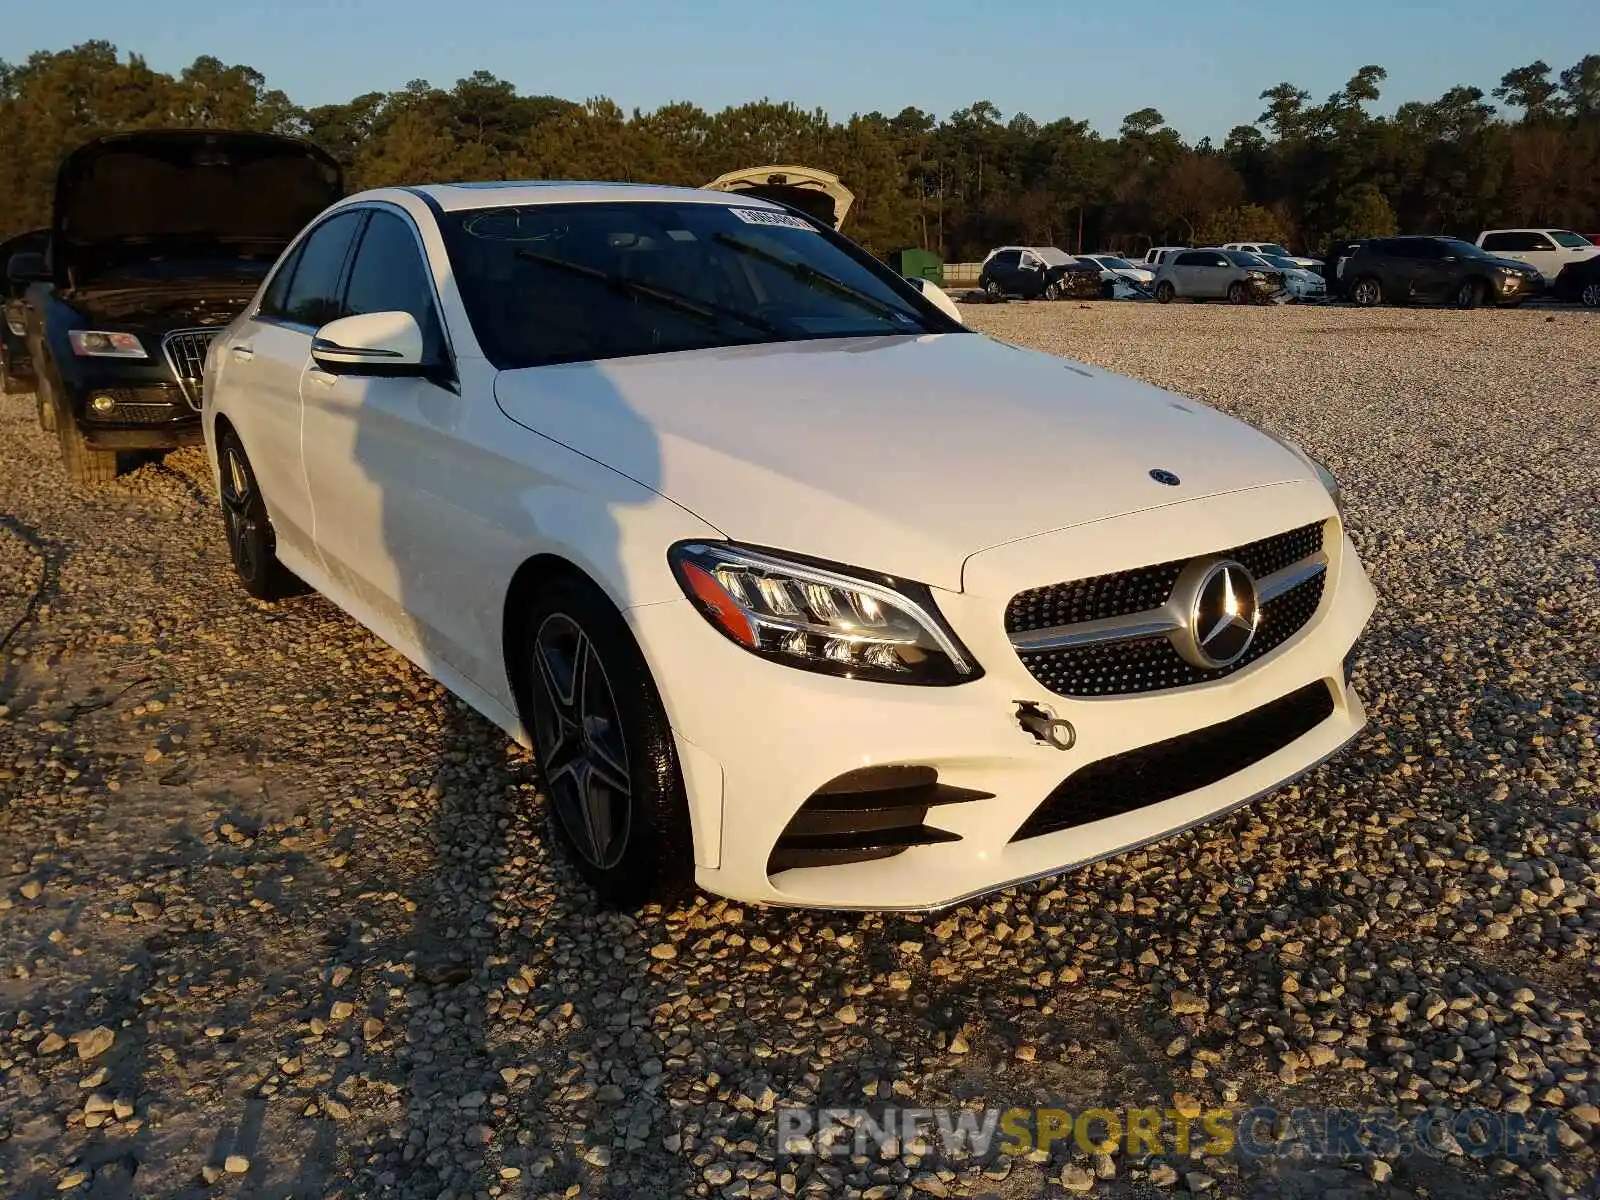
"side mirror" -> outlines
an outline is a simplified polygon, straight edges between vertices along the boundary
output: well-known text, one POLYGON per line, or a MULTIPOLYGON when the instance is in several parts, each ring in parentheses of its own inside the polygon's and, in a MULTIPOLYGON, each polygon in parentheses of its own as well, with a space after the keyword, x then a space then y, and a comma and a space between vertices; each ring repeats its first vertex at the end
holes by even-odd
POLYGON ((964 325, 964 319, 957 305, 944 290, 932 281, 922 277, 907 277, 909 282, 920 291, 925 298, 947 316, 964 325))
POLYGON ((333 321, 319 328, 312 341, 311 356, 319 367, 334 374, 381 375, 422 375, 430 368, 424 361, 424 339, 416 319, 408 312, 388 311, 351 316, 333 321))
POLYGON ((18 283, 46 281, 52 279, 52 273, 44 255, 36 252, 20 252, 12 256, 7 263, 6 273, 10 280, 18 283))

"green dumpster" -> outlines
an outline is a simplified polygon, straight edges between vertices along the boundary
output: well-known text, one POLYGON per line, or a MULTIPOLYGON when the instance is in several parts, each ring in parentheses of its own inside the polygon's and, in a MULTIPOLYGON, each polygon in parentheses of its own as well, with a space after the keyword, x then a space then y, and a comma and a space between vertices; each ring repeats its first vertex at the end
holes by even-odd
POLYGON ((909 278, 925 278, 942 287, 944 282, 943 261, 940 256, 930 251, 917 248, 907 248, 892 253, 889 257, 890 266, 903 276, 909 278))

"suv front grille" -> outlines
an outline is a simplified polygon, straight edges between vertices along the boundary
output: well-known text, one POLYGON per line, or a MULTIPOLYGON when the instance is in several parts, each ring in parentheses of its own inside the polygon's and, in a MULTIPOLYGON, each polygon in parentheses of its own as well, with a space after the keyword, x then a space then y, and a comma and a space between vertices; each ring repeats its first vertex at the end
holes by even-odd
POLYGON ((1087 764, 1059 784, 1010 840, 1017 841, 1095 822, 1165 801, 1215 784, 1278 752, 1326 721, 1334 712, 1333 696, 1326 681, 1319 681, 1235 718, 1087 764))
POLYGON ((1318 522, 1208 556, 1240 562, 1258 582, 1304 568, 1304 576, 1260 603, 1260 624, 1247 652, 1233 664, 1217 668, 1196 667, 1180 655, 1169 636, 1172 621, 1163 609, 1189 560, 1172 561, 1025 591, 1013 597, 1006 610, 1005 625, 1024 665, 1038 682, 1059 695, 1104 696, 1143 693, 1208 681, 1242 669, 1284 643, 1310 621, 1320 604, 1326 580, 1323 523, 1318 522), (1058 633, 1069 643, 1085 625, 1128 618, 1126 636, 1110 634, 1058 646, 1037 646, 1041 632, 1058 633), (1152 618, 1143 630, 1136 629, 1140 615, 1152 618))
POLYGON ((170 331, 162 340, 163 353, 182 391, 185 400, 195 412, 200 410, 204 364, 207 352, 212 341, 221 330, 217 328, 197 328, 170 331))

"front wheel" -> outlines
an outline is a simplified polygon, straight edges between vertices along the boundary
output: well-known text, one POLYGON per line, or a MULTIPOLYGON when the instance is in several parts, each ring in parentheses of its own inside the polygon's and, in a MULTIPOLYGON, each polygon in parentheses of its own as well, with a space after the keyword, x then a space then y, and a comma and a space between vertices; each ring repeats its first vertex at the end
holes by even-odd
POLYGON ((1155 297, 1158 302, 1164 304, 1171 303, 1175 297, 1175 289, 1172 283, 1164 280, 1157 284, 1155 290, 1155 297))
POLYGON ((1046 285, 1043 294, 1044 300, 1055 301, 1061 299, 1063 292, 1062 284, 1058 281, 1054 281, 1046 285))
POLYGON ((1383 299, 1382 287, 1377 279, 1372 277, 1362 277, 1353 282, 1350 289, 1350 297, 1355 304, 1362 307, 1374 307, 1381 303, 1383 299))
POLYGON ((69 483, 76 487, 91 487, 113 482, 118 473, 118 456, 116 451, 97 449, 90 446, 76 420, 70 412, 64 412, 56 402, 54 385, 50 383, 50 397, 41 401, 41 425, 45 425, 47 412, 49 424, 57 434, 64 472, 69 483))
POLYGON ((643 657, 621 617, 597 587, 572 576, 558 576, 538 594, 528 614, 519 655, 524 714, 543 779, 551 827, 581 875, 609 907, 636 908, 648 901, 670 902, 688 889, 693 879, 693 843, 688 808, 675 746, 660 698, 643 657))
POLYGON ((238 436, 230 429, 223 433, 218 445, 221 506, 231 558, 240 583, 248 594, 263 601, 274 601, 292 594, 298 581, 276 557, 275 533, 253 472, 238 436))
POLYGON ((1228 286, 1227 293, 1227 299, 1230 304, 1241 305, 1245 304, 1248 298, 1245 286, 1242 281, 1235 281, 1228 286))
POLYGON ((55 433, 56 429, 57 413, 47 374, 41 370, 37 376, 35 391, 36 413, 40 429, 46 433, 55 433))
POLYGON ((1000 300, 1004 298, 1004 291, 1000 284, 995 279, 989 279, 982 285, 984 293, 993 300, 1000 300))
POLYGON ((1600 280, 1584 286, 1580 294, 1580 301, 1586 308, 1600 308, 1600 280))
POLYGON ((1484 282, 1480 279, 1468 279, 1463 282, 1458 289, 1455 297, 1456 307, 1466 310, 1478 308, 1484 303, 1487 292, 1484 282))

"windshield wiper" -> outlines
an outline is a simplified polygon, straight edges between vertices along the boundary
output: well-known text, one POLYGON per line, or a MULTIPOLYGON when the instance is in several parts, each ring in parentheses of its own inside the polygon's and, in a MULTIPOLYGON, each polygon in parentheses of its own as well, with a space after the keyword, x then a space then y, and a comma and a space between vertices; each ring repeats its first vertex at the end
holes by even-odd
POLYGON ((757 258, 784 271, 803 284, 815 290, 827 291, 851 301, 884 319, 891 319, 899 323, 913 319, 910 314, 859 289, 820 272, 808 264, 791 261, 726 233, 719 232, 713 235, 714 240, 740 253, 757 258))
POLYGON ((731 319, 775 337, 783 337, 784 333, 777 325, 758 316, 747 314, 730 307, 694 298, 599 269, 524 248, 518 248, 513 252, 519 259, 558 269, 603 283, 614 289, 649 299, 667 308, 713 322, 721 318, 731 319))

